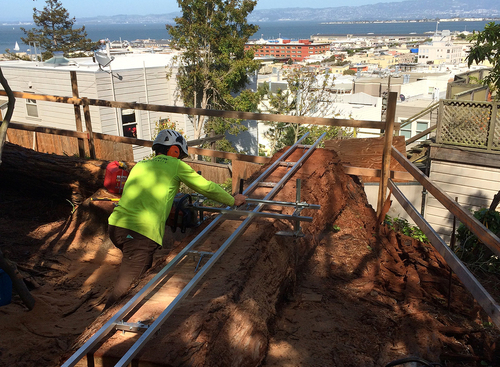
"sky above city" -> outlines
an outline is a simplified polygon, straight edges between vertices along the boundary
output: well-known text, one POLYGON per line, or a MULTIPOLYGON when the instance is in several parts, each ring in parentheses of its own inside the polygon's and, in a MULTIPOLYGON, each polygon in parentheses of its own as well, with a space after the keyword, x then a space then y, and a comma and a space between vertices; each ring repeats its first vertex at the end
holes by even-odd
MULTIPOLYGON (((61 0, 61 2, 68 11, 71 17, 76 17, 76 19, 83 17, 93 17, 101 15, 105 15, 109 16, 122 14, 133 15, 163 14, 178 11, 177 1, 173 0, 121 0, 117 1, 105 0, 61 0)), ((355 6, 385 2, 402 1, 400 0, 317 0, 313 2, 305 2, 302 0, 258 0, 256 9, 288 8, 299 7, 319 8, 343 6, 355 6)), ((45 0, 0 0, 1 7, 0 20, 24 20, 31 21, 34 7, 41 11, 45 5, 45 0)))

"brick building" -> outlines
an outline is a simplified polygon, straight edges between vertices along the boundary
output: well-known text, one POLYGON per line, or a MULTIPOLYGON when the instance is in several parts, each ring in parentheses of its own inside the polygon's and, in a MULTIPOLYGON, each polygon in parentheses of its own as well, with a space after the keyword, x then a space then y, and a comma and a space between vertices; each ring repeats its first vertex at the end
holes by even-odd
POLYGON ((261 39, 252 43, 247 43, 245 46, 245 51, 253 47, 255 48, 255 57, 270 57, 278 59, 291 59, 294 61, 301 61, 310 56, 316 54, 321 54, 330 50, 330 43, 314 43, 307 39, 293 40, 286 39, 266 40, 261 39))

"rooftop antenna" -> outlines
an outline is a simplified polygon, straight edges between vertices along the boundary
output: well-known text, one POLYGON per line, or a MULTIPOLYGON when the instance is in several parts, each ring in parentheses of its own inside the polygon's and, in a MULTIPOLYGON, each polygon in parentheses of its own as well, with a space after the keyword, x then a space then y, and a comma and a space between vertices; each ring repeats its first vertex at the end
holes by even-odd
POLYGON ((29 48, 30 53, 30 57, 31 61, 42 61, 41 54, 40 55, 40 59, 38 53, 38 52, 40 48, 40 43, 37 41, 30 41, 29 44, 30 50, 29 48), (38 45, 38 50, 37 48, 38 45))

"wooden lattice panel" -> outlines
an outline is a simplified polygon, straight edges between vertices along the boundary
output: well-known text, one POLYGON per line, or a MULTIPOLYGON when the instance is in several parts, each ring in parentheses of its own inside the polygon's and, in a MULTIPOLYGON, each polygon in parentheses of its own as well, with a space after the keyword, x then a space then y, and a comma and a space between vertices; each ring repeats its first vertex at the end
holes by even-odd
POLYGON ((489 128, 492 108, 491 104, 461 101, 446 101, 442 113, 440 124, 439 139, 438 143, 457 145, 479 148, 487 148, 489 128))
MULTIPOLYGON (((500 117, 497 111, 495 118, 495 122, 493 132, 492 150, 500 150, 500 117)), ((500 108, 500 104, 497 104, 497 110, 498 112, 500 108)))

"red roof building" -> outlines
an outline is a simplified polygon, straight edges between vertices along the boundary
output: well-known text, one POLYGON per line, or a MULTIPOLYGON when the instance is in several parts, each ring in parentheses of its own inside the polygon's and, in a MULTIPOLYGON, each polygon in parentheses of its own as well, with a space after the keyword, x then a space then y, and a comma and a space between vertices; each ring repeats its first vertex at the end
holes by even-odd
POLYGON ((291 59, 294 61, 301 61, 312 55, 324 53, 330 50, 330 43, 313 43, 309 40, 305 39, 294 41, 283 39, 276 40, 260 40, 253 43, 249 43, 245 44, 245 50, 248 50, 253 47, 255 51, 254 58, 264 58, 266 57, 286 60, 291 59))

